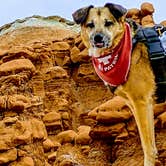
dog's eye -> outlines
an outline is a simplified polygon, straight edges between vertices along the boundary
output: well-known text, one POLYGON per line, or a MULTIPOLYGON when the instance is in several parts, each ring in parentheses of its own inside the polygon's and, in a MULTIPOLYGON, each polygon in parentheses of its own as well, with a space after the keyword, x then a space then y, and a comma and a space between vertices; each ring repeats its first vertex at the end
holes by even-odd
POLYGON ((114 24, 112 21, 106 20, 105 22, 105 26, 108 27, 114 24))
POLYGON ((92 28, 96 27, 95 26, 93 22, 89 23, 88 24, 87 22, 86 27, 92 28))

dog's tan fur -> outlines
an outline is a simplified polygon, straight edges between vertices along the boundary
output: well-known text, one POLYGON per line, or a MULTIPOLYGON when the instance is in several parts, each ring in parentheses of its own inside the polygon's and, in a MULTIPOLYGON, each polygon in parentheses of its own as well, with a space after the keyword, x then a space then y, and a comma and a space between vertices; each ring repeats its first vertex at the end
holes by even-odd
MULTIPOLYGON (((131 109, 136 121, 138 128, 144 153, 144 166, 154 166, 156 157, 157 151, 155 144, 154 128, 153 107, 153 100, 152 96, 154 95, 155 89, 155 84, 154 77, 149 60, 147 47, 142 43, 138 43, 135 47, 132 53, 131 65, 129 74, 128 79, 126 83, 117 87, 115 94, 124 97, 131 109)), ((125 22, 124 15, 117 20, 107 7, 102 7, 100 8, 91 8, 88 13, 86 20, 82 23, 81 28, 81 33, 82 39, 84 43, 89 50, 89 53, 97 57, 108 52, 112 49, 118 44, 124 33, 125 28, 124 24, 125 22), (109 47, 107 48, 93 48, 90 42, 90 37, 92 33, 97 32, 101 32, 101 31, 105 33, 110 36, 109 47), (104 24, 105 20, 110 20, 113 22, 113 26, 105 27, 104 24), (87 27, 87 23, 93 22, 95 26, 94 28, 87 27)))

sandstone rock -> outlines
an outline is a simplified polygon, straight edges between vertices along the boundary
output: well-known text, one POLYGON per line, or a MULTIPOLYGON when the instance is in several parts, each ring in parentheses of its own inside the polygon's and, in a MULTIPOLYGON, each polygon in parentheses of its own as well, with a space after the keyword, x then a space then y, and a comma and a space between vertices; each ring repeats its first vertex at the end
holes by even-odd
POLYGON ((29 98, 28 98, 23 95, 14 95, 12 96, 8 96, 8 101, 7 105, 9 110, 15 111, 18 112, 22 112, 30 103, 30 102, 29 98))
POLYGON ((85 76, 89 75, 94 74, 94 71, 92 67, 91 69, 91 65, 85 64, 81 64, 83 65, 80 65, 78 73, 78 76, 85 76))
POLYGON ((141 14, 144 16, 148 15, 152 15, 153 14, 155 10, 154 9, 153 4, 146 2, 144 3, 142 3, 141 6, 141 14))
POLYGON ((52 43, 51 49, 52 48, 51 50, 61 51, 65 51, 70 49, 70 45, 66 42, 65 42, 61 41, 63 42, 58 42, 52 43))
POLYGON ((27 47, 23 46, 17 46, 13 47, 9 50, 1 54, 0 56, 3 56, 2 59, 3 62, 5 62, 9 61, 13 59, 25 58, 26 59, 34 60, 38 57, 37 56, 34 52, 34 49, 31 47, 25 46, 27 47))
POLYGON ((30 121, 17 121, 15 125, 15 134, 13 138, 13 140, 14 144, 18 145, 23 144, 27 144, 31 143, 32 139, 32 132, 31 125, 30 121))
POLYGON ((43 147, 45 151, 46 152, 52 150, 50 149, 58 150, 56 149, 62 145, 58 142, 55 142, 54 140, 54 142, 49 139, 46 139, 43 143, 43 147))
POLYGON ((99 123, 103 123, 107 124, 116 123, 122 122, 131 118, 132 116, 132 115, 129 108, 126 104, 125 100, 122 98, 118 96, 117 96, 112 99, 101 105, 90 112, 89 113, 88 115, 94 119, 96 119, 99 123))
POLYGON ((46 151, 47 151, 54 147, 54 143, 49 139, 47 139, 43 142, 43 146, 46 151))
POLYGON ((60 127, 60 130, 62 126, 61 119, 61 115, 59 113, 55 112, 49 112, 51 113, 47 113, 43 118, 44 124, 45 122, 46 127, 54 127, 59 129, 60 127))
POLYGON ((85 153, 83 154, 88 155, 90 151, 90 146, 88 145, 84 145, 82 146, 81 147, 82 153, 85 153))
POLYGON ((106 102, 102 104, 94 109, 95 110, 98 112, 103 111, 103 112, 106 111, 104 112, 109 111, 107 112, 111 111, 115 111, 123 109, 125 107, 126 109, 127 104, 126 106, 126 102, 122 97, 118 96, 115 96, 115 97, 110 100, 109 100, 106 102))
POLYGON ((129 136, 128 131, 124 128, 122 132, 116 137, 115 142, 115 143, 120 144, 118 143, 123 143, 125 139, 126 140, 129 136))
POLYGON ((42 76, 38 73, 38 74, 35 75, 32 79, 32 92, 34 96, 40 96, 40 101, 42 97, 43 99, 45 96, 44 81, 42 76))
POLYGON ((120 112, 119 111, 115 111, 105 112, 101 111, 97 114, 96 119, 99 123, 109 124, 112 123, 117 123, 122 122, 126 120, 129 120, 132 116, 132 114, 127 110, 129 110, 127 107, 125 111, 125 109, 120 112))
POLYGON ((32 132, 32 136, 34 140, 38 139, 42 140, 40 139, 45 140, 47 137, 47 132, 45 126, 43 122, 37 119, 33 118, 32 120, 31 118, 31 126, 32 132))
POLYGON ((91 129, 91 127, 89 126, 80 126, 78 129, 78 133, 76 134, 78 134, 75 138, 75 143, 77 144, 86 145, 90 143, 91 139, 89 135, 89 133, 91 129))
POLYGON ((55 64, 62 67, 66 65, 69 65, 70 63, 70 57, 66 56, 66 53, 63 58, 61 57, 59 57, 55 54, 54 60, 53 60, 55 64))
POLYGON ((97 81, 101 81, 98 76, 97 76, 91 63, 89 64, 84 63, 80 65, 78 69, 79 70, 76 70, 73 74, 73 78, 76 82, 81 83, 90 82, 97 81))
POLYGON ((158 103, 160 104, 155 104, 153 110, 154 108, 154 113, 155 117, 156 117, 162 113, 165 112, 166 108, 166 103, 158 103))
POLYGON ((23 165, 26 166, 34 166, 35 165, 33 159, 30 157, 24 157, 22 160, 23 165))
POLYGON ((140 17, 141 13, 139 9, 135 8, 131 8, 133 9, 129 9, 126 16, 127 18, 131 18, 135 21, 140 24, 140 17))
POLYGON ((69 166, 78 165, 78 164, 73 162, 72 160, 68 159, 64 160, 58 165, 61 166, 69 166))
POLYGON ((161 128, 166 128, 166 112, 165 112, 161 114, 157 117, 157 120, 158 118, 161 126, 161 128))
POLYGON ((129 135, 134 136, 136 135, 137 131, 137 126, 135 121, 133 117, 132 119, 129 120, 127 124, 127 130, 129 133, 129 135))
POLYGON ((65 79, 69 77, 66 71, 66 70, 59 66, 54 66, 56 67, 52 67, 47 70, 45 74, 45 79, 44 77, 45 80, 58 79, 65 79))
POLYGON ((6 110, 8 97, 6 96, 0 96, 0 109, 2 110, 6 110))
POLYGON ((69 113, 68 112, 64 112, 60 115, 62 116, 62 121, 63 127, 66 131, 67 130, 71 129, 72 124, 71 123, 72 119, 71 121, 71 117, 69 113))
POLYGON ((48 161, 55 161, 56 160, 57 152, 55 152, 51 153, 48 157, 48 161))
POLYGON ((75 38, 75 44, 74 42, 75 46, 77 46, 78 47, 82 41, 81 35, 79 33, 75 38))
POLYGON ((63 120, 69 120, 70 118, 70 114, 67 112, 63 112, 61 116, 63 120))
POLYGON ((16 123, 18 119, 18 117, 7 117, 3 119, 3 121, 6 125, 10 125, 16 123))
POLYGON ((63 60, 62 66, 69 66, 71 64, 71 60, 69 56, 65 56, 63 60))
POLYGON ((98 110, 96 109, 94 109, 88 113, 89 118, 95 119, 95 121, 98 114, 98 110))
POLYGON ((4 123, 4 121, 0 121, 0 151, 3 152, 1 151, 6 151, 14 147, 12 140, 13 136, 14 136, 15 130, 11 124, 7 125, 9 124, 4 123))
POLYGON ((81 51, 78 55, 78 57, 80 57, 79 63, 80 62, 88 62, 88 61, 90 58, 88 51, 88 49, 86 47, 85 49, 81 51))
POLYGON ((153 27, 155 24, 152 16, 150 15, 146 15, 146 16, 142 18, 141 22, 142 26, 147 27, 153 27))
POLYGON ((89 55, 87 48, 86 49, 84 45, 80 45, 79 47, 74 46, 71 50, 71 56, 70 54, 72 62, 75 63, 80 62, 78 63, 82 62, 86 62, 89 61, 90 58, 89 55))
POLYGON ((1 153, 0 154, 0 165, 4 165, 9 162, 14 161, 17 159, 17 150, 18 149, 15 148, 11 149, 5 152, 1 153))
POLYGON ((26 151, 18 149, 17 152, 18 157, 24 157, 28 155, 28 153, 26 151))
POLYGON ((59 143, 60 142, 61 144, 68 143, 72 143, 76 137, 77 135, 77 133, 75 131, 71 130, 68 130, 61 132, 57 135, 57 139, 59 143))
POLYGON ((13 164, 10 165, 12 166, 34 166, 35 164, 32 158, 30 157, 22 157, 20 161, 15 163, 15 165, 13 164))
POLYGON ((45 162, 45 166, 51 166, 46 160, 45 162))
POLYGON ((166 27, 166 20, 165 20, 160 23, 160 24, 166 27))
POLYGON ((138 19, 140 16, 140 10, 136 8, 132 8, 128 10, 127 13, 126 17, 128 18, 132 18, 136 16, 138 19))
POLYGON ((89 134, 92 139, 111 139, 111 138, 113 139, 120 134, 122 134, 120 133, 124 130, 125 124, 123 123, 119 123, 114 125, 108 126, 103 126, 99 125, 92 128, 90 132, 90 134, 89 134))
POLYGON ((3 76, 15 73, 16 74, 24 70, 27 70, 31 72, 32 73, 36 72, 35 71, 35 67, 30 60, 26 59, 17 59, 15 60, 14 60, 4 63, 0 65, 0 76, 3 76))
POLYGON ((11 149, 9 148, 11 147, 7 144, 8 142, 9 141, 1 140, 0 138, 0 150, 2 151, 11 149))
POLYGON ((78 46, 79 50, 82 51, 86 48, 83 42, 82 43, 82 39, 78 46))
POLYGON ((71 55, 70 56, 73 63, 79 62, 81 58, 77 55, 80 53, 80 49, 79 51, 78 47, 74 46, 71 50, 71 55))
POLYGON ((51 56, 53 63, 56 63, 56 65, 62 66, 70 64, 70 46, 68 42, 66 42, 60 41, 62 42, 57 42, 53 43, 51 47, 52 49, 52 56, 51 56))
POLYGON ((30 103, 30 102, 29 98, 28 98, 23 95, 19 95, 15 94, 13 95, 1 96, 0 99, 0 108, 4 110, 10 110, 18 112, 22 112, 30 103))

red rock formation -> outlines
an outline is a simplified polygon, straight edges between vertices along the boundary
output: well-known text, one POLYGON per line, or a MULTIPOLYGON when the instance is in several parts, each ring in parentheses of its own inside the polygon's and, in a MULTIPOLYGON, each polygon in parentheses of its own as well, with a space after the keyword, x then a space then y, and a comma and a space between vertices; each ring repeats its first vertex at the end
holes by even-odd
MULTIPOLYGON (((87 50, 83 44, 78 33, 68 25, 57 22, 64 25, 52 27, 23 27, 0 35, 0 118, 0 165, 6 165, 13 166, 20 165, 34 166, 83 165, 87 166, 102 165, 109 165, 111 161, 113 166, 119 166, 138 165, 142 164, 143 156, 136 125, 132 115, 124 100, 119 97, 112 98, 111 92, 104 86, 102 81, 97 76, 92 66, 87 50)), ((159 150, 159 159, 164 165, 166 160, 165 136, 166 122, 166 106, 164 102, 154 107, 156 130, 156 136, 157 146, 159 150)), ((137 10, 134 15, 139 16, 140 12, 137 10)))
POLYGON ((155 25, 154 19, 153 18, 153 14, 155 11, 154 6, 153 8, 153 4, 146 2, 141 4, 140 9, 135 8, 129 9, 127 14, 126 16, 127 18, 131 18, 136 21, 136 22, 140 24, 144 27, 150 27, 155 25))

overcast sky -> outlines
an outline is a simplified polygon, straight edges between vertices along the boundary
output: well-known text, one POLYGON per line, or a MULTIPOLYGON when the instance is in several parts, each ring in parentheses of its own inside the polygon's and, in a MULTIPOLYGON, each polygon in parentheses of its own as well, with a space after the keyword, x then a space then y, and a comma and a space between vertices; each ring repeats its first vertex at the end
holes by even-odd
MULTIPOLYGON (((0 6, 0 26, 5 25, 3 24, 9 23, 17 19, 20 19, 34 15, 48 16, 57 15, 72 20, 71 14, 78 8, 92 4, 96 6, 102 6, 107 2, 117 3, 129 9, 130 8, 140 8, 141 3, 147 0, 142 0, 110 0, 112 1, 106 0, 2 0, 0 6)), ((155 22, 158 23, 162 21, 162 20, 166 20, 166 1, 164 0, 148 0, 147 1, 148 2, 154 3, 153 4, 156 10, 154 16, 155 22)))

